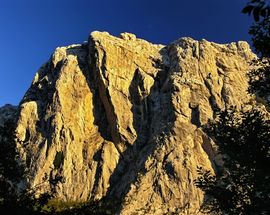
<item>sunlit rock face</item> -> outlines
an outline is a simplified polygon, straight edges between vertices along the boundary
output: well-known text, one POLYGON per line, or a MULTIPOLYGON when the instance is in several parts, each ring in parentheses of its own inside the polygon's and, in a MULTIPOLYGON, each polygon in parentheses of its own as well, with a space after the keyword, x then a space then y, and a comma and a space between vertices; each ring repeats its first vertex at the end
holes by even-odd
POLYGON ((119 214, 167 214, 171 212, 182 214, 196 214, 203 200, 203 193, 193 185, 197 175, 197 166, 203 166, 213 171, 217 168, 218 162, 213 142, 200 128, 214 117, 217 110, 233 105, 239 107, 248 100, 246 73, 249 69, 249 62, 255 57, 246 42, 241 42, 222 45, 206 41, 196 41, 190 38, 182 38, 167 46, 152 44, 131 34, 123 33, 119 38, 112 36, 105 32, 93 32, 89 38, 88 43, 57 48, 49 61, 43 65, 37 73, 31 86, 20 103, 16 131, 16 136, 20 154, 28 169, 29 174, 25 181, 28 186, 38 188, 37 193, 52 192, 57 197, 63 200, 85 201, 90 199, 97 200, 103 198, 120 200, 119 214), (48 183, 56 179, 56 183, 48 183))

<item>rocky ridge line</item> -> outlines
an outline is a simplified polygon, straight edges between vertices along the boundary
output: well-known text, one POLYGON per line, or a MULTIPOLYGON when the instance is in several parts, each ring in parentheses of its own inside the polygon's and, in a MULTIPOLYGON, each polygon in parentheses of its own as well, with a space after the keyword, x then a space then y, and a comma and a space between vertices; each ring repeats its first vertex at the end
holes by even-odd
POLYGON ((88 43, 57 48, 51 59, 40 68, 27 92, 19 105, 16 132, 17 144, 22 158, 29 170, 30 175, 24 182, 26 186, 39 187, 38 192, 53 192, 59 199, 80 201, 105 199, 118 199, 121 203, 118 210, 122 214, 166 214, 173 212, 184 214, 196 214, 204 198, 200 190, 195 187, 193 181, 197 176, 197 166, 203 166, 213 171, 219 166, 218 159, 213 148, 214 142, 202 131, 201 126, 207 123, 209 119, 213 119, 217 110, 233 105, 240 107, 250 99, 246 92, 247 86, 246 72, 250 69, 248 62, 255 57, 246 41, 222 45, 206 41, 196 41, 190 38, 182 38, 166 46, 152 44, 129 33, 122 33, 119 39, 104 32, 93 32, 89 38, 88 43), (57 185, 49 184, 48 179, 62 178, 57 185))

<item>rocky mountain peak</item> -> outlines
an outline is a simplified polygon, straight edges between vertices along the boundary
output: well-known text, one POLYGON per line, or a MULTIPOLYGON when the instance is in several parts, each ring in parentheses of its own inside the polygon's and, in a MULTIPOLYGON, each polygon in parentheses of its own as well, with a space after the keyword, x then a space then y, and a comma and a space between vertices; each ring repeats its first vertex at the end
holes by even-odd
POLYGON ((197 175, 197 166, 203 166, 214 172, 220 164, 215 151, 214 142, 202 131, 201 127, 215 117, 216 111, 232 105, 239 107, 250 99, 246 91, 248 87, 246 73, 249 69, 249 62, 256 57, 246 42, 240 42, 221 45, 204 40, 198 41, 188 38, 181 38, 166 46, 153 44, 138 38, 134 34, 122 33, 118 39, 106 32, 92 32, 87 43, 57 48, 49 61, 42 66, 35 76, 31 86, 24 96, 16 113, 18 117, 16 123, 16 139, 21 157, 30 172, 24 182, 26 186, 37 187, 39 193, 48 192, 65 201, 69 200, 80 201, 105 199, 116 199, 120 201, 119 214, 167 214, 181 210, 181 214, 196 214, 203 200, 203 193, 195 187, 193 182, 197 175), (60 178, 56 185, 48 182, 60 178))

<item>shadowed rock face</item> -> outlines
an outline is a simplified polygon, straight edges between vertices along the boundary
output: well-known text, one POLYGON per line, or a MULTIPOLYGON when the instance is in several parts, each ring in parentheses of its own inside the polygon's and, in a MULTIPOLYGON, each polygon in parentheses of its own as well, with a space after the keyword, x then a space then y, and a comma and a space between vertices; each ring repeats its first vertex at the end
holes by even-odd
POLYGON ((137 38, 133 34, 123 33, 118 39, 105 32, 92 32, 87 44, 57 48, 50 61, 43 65, 36 75, 31 86, 19 105, 16 133, 18 147, 22 158, 29 170, 29 177, 24 181, 27 186, 39 188, 39 192, 53 192, 55 196, 65 200, 84 200, 107 198, 119 199, 122 203, 118 210, 122 214, 165 214, 171 212, 177 212, 195 214, 203 200, 203 194, 194 186, 193 181, 197 176, 197 166, 202 166, 214 171, 218 163, 211 139, 201 130, 201 126, 214 117, 217 110, 232 105, 239 107, 250 98, 246 93, 247 85, 246 73, 249 69, 248 62, 255 57, 247 43, 241 42, 221 45, 204 40, 196 41, 190 38, 182 38, 167 46, 153 44, 137 38), (59 178, 57 185, 48 182, 59 178))
POLYGON ((11 104, 8 104, 2 107, 0 107, 0 127, 3 127, 6 122, 9 121, 14 121, 14 120, 16 117, 17 107, 15 106, 9 105, 11 104))

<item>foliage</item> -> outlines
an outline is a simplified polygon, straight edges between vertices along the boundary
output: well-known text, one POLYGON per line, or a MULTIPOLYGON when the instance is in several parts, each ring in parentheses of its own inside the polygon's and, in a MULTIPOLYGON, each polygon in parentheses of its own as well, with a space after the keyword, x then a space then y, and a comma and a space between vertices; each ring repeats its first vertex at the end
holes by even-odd
POLYGON ((252 14, 255 21, 255 22, 259 22, 260 20, 270 16, 270 8, 268 3, 264 0, 252 0, 243 8, 242 13, 250 15, 252 14))
POLYGON ((265 57, 270 57, 270 5, 264 0, 251 0, 247 5, 242 11, 243 13, 251 15, 252 13, 255 22, 251 27, 249 31, 249 33, 252 37, 252 39, 253 45, 257 53, 265 57))
POLYGON ((249 32, 252 38, 253 45, 256 51, 261 57, 252 62, 254 69, 248 74, 249 78, 249 92, 255 94, 259 100, 260 99, 264 100, 266 105, 270 105, 270 58, 269 60, 270 54, 270 6, 268 2, 264 0, 251 0, 247 5, 241 12, 251 15, 252 14, 254 18, 255 23, 250 28, 249 32))
POLYGON ((17 161, 18 159, 18 155, 16 151, 16 145, 14 139, 13 130, 14 132, 14 126, 12 121, 7 121, 2 128, 0 125, 0 154, 1 158, 0 163, 0 172, 1 178, 4 178, 13 182, 17 182, 23 174, 23 169, 19 164, 17 161))
POLYGON ((254 69, 252 70, 248 73, 249 81, 249 91, 250 93, 254 93, 257 97, 263 99, 265 105, 269 107, 270 101, 270 59, 268 58, 263 58, 261 59, 255 59, 252 63, 254 69))
POLYGON ((119 201, 106 199, 106 200, 102 199, 97 201, 81 202, 71 202, 73 201, 66 202, 56 199, 50 199, 47 204, 43 205, 43 206, 40 210, 39 214, 43 214, 70 215, 75 215, 73 214, 80 215, 109 215, 116 214, 117 209, 116 205, 119 205, 119 201))
POLYGON ((254 24, 250 27, 249 33, 252 37, 252 42, 256 52, 261 56, 270 57, 270 17, 267 17, 254 24))
POLYGON ((2 126, 0 126, 0 183, 0 210, 4 210, 5 208, 10 206, 17 201, 17 196, 13 184, 19 181, 23 174, 23 169, 18 162, 18 155, 16 151, 16 145, 14 139, 13 130, 14 132, 14 126, 12 121, 8 121, 2 126))
POLYGON ((209 171, 204 170, 200 166, 198 169, 199 177, 195 182, 196 186, 202 189, 208 195, 208 199, 203 207, 203 211, 221 213, 221 210, 227 214, 265 214, 270 211, 270 171, 269 167, 270 163, 270 147, 269 143, 270 135, 270 120, 266 119, 266 115, 256 108, 254 108, 246 112, 242 111, 238 111, 234 108, 219 112, 217 122, 212 122, 203 129, 218 143, 219 151, 223 156, 224 164, 224 168, 221 174, 216 176, 211 175, 209 171))
POLYGON ((268 106, 270 103, 270 57, 270 6, 268 1, 262 0, 251 0, 242 11, 242 12, 246 14, 253 15, 255 23, 250 27, 249 33, 252 37, 253 46, 260 57, 252 62, 254 69, 248 74, 249 78, 249 85, 250 83, 249 92, 254 93, 258 99, 263 99, 268 106))
POLYGON ((0 126, 0 186, 0 211, 9 211, 10 214, 28 214, 37 214, 41 209, 48 201, 51 196, 47 194, 44 194, 37 198, 34 195, 35 189, 25 189, 24 191, 18 192, 16 185, 23 178, 26 173, 22 164, 20 164, 16 147, 14 132, 15 130, 14 122, 11 120, 7 120, 2 127, 0 126))

